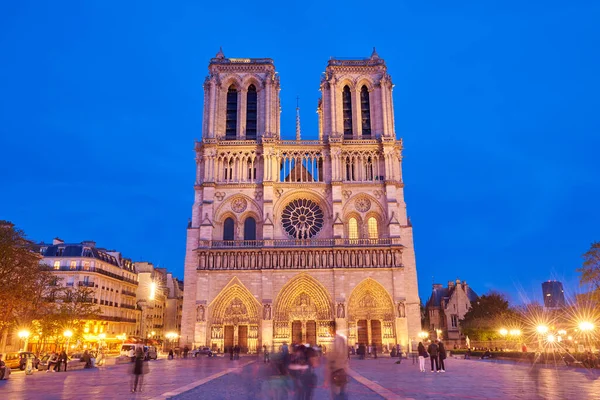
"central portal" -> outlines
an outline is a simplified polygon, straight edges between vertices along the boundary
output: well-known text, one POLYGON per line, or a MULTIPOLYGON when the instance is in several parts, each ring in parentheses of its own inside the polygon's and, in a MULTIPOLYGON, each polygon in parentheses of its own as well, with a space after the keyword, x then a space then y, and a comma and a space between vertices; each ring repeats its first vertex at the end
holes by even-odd
POLYGON ((297 320, 292 322, 292 344, 298 344, 302 343, 302 322, 297 320))
POLYGON ((248 350, 248 326, 246 325, 240 325, 238 328, 238 344, 242 353, 246 353, 248 350))

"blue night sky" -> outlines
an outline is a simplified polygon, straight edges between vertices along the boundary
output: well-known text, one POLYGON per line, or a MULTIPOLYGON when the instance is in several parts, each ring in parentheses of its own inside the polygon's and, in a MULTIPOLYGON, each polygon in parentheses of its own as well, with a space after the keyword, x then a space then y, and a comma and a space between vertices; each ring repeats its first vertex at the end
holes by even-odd
POLYGON ((135 260, 147 260, 183 275, 186 227, 193 200, 194 140, 201 137, 203 85, 208 63, 221 46, 228 57, 273 57, 282 82, 282 138, 294 138, 296 96, 300 97, 303 139, 317 138, 317 105, 319 82, 329 57, 367 57, 375 45, 393 77, 397 136, 405 139, 404 174, 407 208, 413 222, 421 296, 424 302, 430 294, 432 277, 441 284, 455 278, 466 279, 479 295, 493 289, 507 293, 513 302, 541 298, 541 280, 562 279, 570 290, 578 290, 576 269, 592 241, 599 240, 600 115, 600 3, 544 1, 393 2, 362 12, 365 2, 207 2, 113 1, 35 2, 19 1, 0 4, 0 219, 12 220, 35 241, 51 241, 56 235, 69 242, 95 240, 99 246, 116 249, 135 260))

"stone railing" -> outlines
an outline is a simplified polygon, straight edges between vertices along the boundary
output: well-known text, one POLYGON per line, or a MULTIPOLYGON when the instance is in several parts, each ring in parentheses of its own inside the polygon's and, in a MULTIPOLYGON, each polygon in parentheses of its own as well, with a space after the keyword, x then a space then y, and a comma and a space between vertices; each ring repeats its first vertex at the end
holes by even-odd
POLYGON ((399 242, 399 238, 392 239, 375 239, 368 243, 369 239, 331 239, 296 241, 289 240, 273 241, 225 241, 207 242, 206 246, 197 248, 198 264, 197 270, 249 270, 272 269, 320 269, 343 268, 397 268, 402 267, 402 255, 403 247, 399 242), (271 246, 264 246, 262 242, 267 242, 271 246))
POLYGON ((346 247, 383 246, 390 246, 401 245, 400 238, 355 239, 343 238, 336 238, 320 239, 300 239, 296 240, 292 239, 251 240, 235 240, 231 241, 225 240, 199 240, 199 248, 258 248, 269 247, 273 248, 300 247, 329 247, 342 246, 346 247))

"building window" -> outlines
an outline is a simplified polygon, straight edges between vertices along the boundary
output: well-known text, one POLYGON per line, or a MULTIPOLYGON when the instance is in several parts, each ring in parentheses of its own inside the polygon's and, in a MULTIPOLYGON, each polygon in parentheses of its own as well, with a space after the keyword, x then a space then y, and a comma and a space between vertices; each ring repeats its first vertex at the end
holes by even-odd
POLYGON ((368 157, 365 164, 365 179, 369 181, 370 181, 374 180, 373 167, 373 162, 371 157, 368 157))
POLYGON ((60 268, 60 261, 54 261, 54 268, 55 270, 59 270, 60 268))
POLYGON ((64 248, 58 248, 57 252, 57 256, 59 256, 59 257, 63 255, 64 248))
POLYGON ((90 268, 90 262, 86 261, 83 264, 83 269, 85 270, 89 270, 90 268))
POLYGON ((254 218, 250 217, 245 220, 244 225, 244 240, 256 240, 256 222, 254 218))
POLYGON ((252 160, 248 160, 247 166, 248 172, 248 180, 252 180, 252 181, 256 179, 256 168, 253 163, 252 160))
POLYGON ((376 218, 372 217, 371 216, 368 220, 368 233, 369 239, 377 239, 378 237, 378 224, 376 218))
POLYGON ((237 135, 237 101, 238 95, 237 91, 233 85, 229 87, 227 94, 226 115, 226 140, 235 140, 237 135))
POLYGON ((362 127, 362 134, 363 138, 371 136, 371 128, 370 111, 369 92, 367 86, 362 86, 360 95, 361 103, 362 127))
POLYGON ((71 261, 70 264, 70 270, 76 270, 77 266, 77 265, 76 261, 71 261))
POLYGON ((257 136, 257 93, 255 85, 250 85, 248 89, 247 96, 246 124, 246 140, 256 140, 257 136))
POLYGON ((73 278, 72 276, 67 278, 66 286, 71 287, 75 286, 74 285, 74 276, 73 278))
POLYGON ((224 180, 228 181, 233 179, 233 160, 228 161, 230 162, 226 162, 224 172, 224 180))
POLYGON ((355 175, 354 164, 350 158, 351 157, 347 157, 346 160, 346 180, 349 181, 354 181, 355 179, 355 175))
POLYGON ((451 325, 453 328, 457 328, 458 326, 458 315, 454 314, 452 315, 451 316, 451 325))
POLYGON ((233 219, 229 217, 224 221, 223 234, 223 240, 227 241, 231 241, 234 240, 234 221, 233 219))
POLYGON ((348 229, 349 238, 352 239, 358 239, 358 223, 356 218, 354 217, 349 218, 348 229))
POLYGON ((346 139, 352 139, 353 135, 352 124, 352 102, 350 88, 346 85, 343 90, 342 95, 342 102, 344 137, 346 139))

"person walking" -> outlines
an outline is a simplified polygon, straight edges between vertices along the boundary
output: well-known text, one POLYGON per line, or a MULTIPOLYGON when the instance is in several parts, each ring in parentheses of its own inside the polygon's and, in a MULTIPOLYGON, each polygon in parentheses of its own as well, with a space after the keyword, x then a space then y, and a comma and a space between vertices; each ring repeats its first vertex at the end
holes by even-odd
POLYGON ((348 359, 346 355, 347 344, 346 337, 339 332, 336 332, 333 345, 333 350, 328 354, 327 358, 329 365, 329 380, 331 388, 332 400, 347 400, 346 387, 348 379, 347 377, 348 359))
POLYGON ((425 359, 429 356, 422 342, 419 342, 418 345, 417 349, 418 353, 419 366, 420 372, 425 372, 425 359))
POLYGON ((444 345, 442 341, 440 340, 436 340, 436 341, 438 345, 439 367, 440 367, 439 371, 443 373, 445 372, 445 366, 444 361, 446 358, 446 350, 444 345))
POLYGON ((187 357, 189 350, 188 346, 186 345, 183 350, 183 358, 187 358, 187 357))
POLYGON ((141 347, 138 347, 135 353, 135 357, 134 364, 132 372, 133 372, 133 379, 131 391, 132 393, 137 391, 140 392, 142 391, 143 378, 143 374, 146 372, 145 369, 146 366, 144 362, 145 355, 141 347))
POLYGON ((430 357, 431 367, 431 372, 439 372, 438 355, 438 347, 436 343, 435 342, 431 342, 427 349, 427 351, 430 357), (435 370, 434 367, 434 362, 435 364, 435 370))
POLYGON ((263 344, 264 361, 265 364, 269 362, 270 362, 269 353, 268 349, 267 348, 266 343, 264 346, 263 344))

